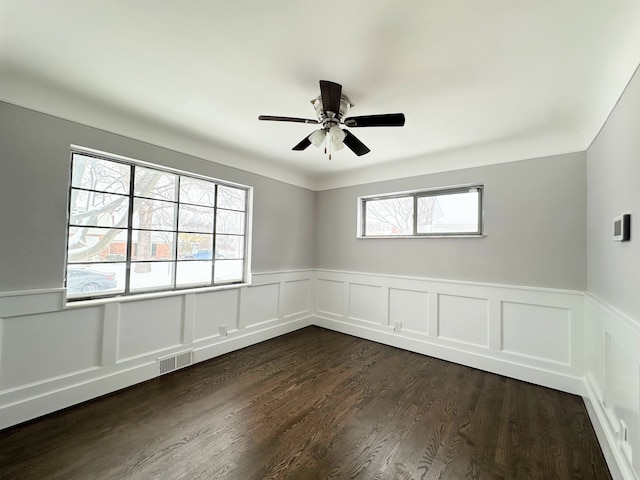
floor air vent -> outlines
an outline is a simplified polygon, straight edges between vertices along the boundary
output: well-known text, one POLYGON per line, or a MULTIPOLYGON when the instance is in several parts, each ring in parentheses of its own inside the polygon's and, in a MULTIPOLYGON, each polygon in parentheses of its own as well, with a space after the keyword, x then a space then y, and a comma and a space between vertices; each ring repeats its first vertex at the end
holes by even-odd
POLYGON ((193 362, 193 352, 191 351, 176 354, 168 357, 158 358, 159 366, 159 376, 187 366, 191 365, 193 362))

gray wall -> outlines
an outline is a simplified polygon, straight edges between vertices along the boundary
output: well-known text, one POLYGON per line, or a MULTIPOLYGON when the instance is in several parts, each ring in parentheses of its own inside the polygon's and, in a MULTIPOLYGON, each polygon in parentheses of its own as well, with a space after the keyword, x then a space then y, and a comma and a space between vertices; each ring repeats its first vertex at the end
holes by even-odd
MULTIPOLYGON (((261 272, 318 267, 331 269, 582 290, 586 288, 586 168, 584 154, 580 153, 449 172, 325 191, 317 193, 250 173, 4 103, 0 103, 0 227, 0 291, 14 291, 63 286, 66 209, 70 144, 76 144, 167 166, 254 186, 253 272, 261 272), (485 184, 485 239, 356 239, 356 198, 363 195, 476 182, 485 184)), ((231 159, 236 154, 220 150, 219 154, 231 159)))
POLYGON ((320 268, 507 284, 583 290, 586 285, 586 166, 584 153, 571 154, 375 183, 319 192, 317 199, 316 265, 320 268), (357 200, 358 196, 469 183, 485 184, 484 199, 485 238, 431 239, 356 239, 357 200))
POLYGON ((637 71, 602 130, 587 152, 588 178, 588 291, 640 322, 640 216, 640 95, 640 75, 637 71), (632 213, 630 242, 612 242, 613 218, 623 213, 632 213))
MULTIPOLYGON (((162 165, 249 185, 254 187, 253 247, 252 271, 259 272, 312 268, 314 259, 314 218, 315 192, 218 164, 5 103, 0 102, 0 280, 0 292, 61 287, 63 283, 67 196, 71 143, 162 165)), ((221 150, 219 154, 233 159, 234 153, 221 150)))

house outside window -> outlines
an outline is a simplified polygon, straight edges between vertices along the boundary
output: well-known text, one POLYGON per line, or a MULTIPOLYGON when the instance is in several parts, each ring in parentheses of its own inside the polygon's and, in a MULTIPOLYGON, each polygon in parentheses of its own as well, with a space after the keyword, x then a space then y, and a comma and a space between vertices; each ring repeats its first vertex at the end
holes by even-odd
POLYGON ((199 287, 210 287, 246 283, 249 272, 248 249, 251 187, 169 169, 116 156, 72 150, 69 199, 66 276, 67 299, 71 301, 199 287))

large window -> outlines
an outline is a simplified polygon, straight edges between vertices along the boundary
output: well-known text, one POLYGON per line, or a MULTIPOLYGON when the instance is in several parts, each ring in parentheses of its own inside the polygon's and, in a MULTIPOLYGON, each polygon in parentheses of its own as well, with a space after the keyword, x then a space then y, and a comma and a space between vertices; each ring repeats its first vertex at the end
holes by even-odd
POLYGON ((358 236, 363 238, 396 237, 436 237, 459 236, 482 236, 482 195, 483 187, 479 185, 371 196, 359 198, 359 215, 358 236))
POLYGON ((161 168, 152 165, 73 150, 69 201, 66 280, 67 298, 72 300, 238 283, 244 282, 248 273, 247 254, 247 230, 250 187, 243 186, 161 168))

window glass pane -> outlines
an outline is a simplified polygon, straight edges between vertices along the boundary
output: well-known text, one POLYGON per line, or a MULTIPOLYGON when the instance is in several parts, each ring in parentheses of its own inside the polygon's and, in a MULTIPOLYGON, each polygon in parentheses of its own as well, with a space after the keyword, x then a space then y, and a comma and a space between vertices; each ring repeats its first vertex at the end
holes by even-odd
POLYGON ((243 260, 216 260, 214 274, 214 283, 223 283, 237 281, 241 281, 243 278, 243 260))
POLYGON ((244 234, 245 213, 227 210, 219 210, 217 211, 216 230, 217 233, 226 234, 244 234))
POLYGON ((173 269, 175 264, 172 262, 131 262, 130 290, 135 291, 152 290, 162 288, 173 288, 173 269))
POLYGON ((134 230, 132 233, 132 248, 131 257, 132 261, 147 261, 172 260, 174 257, 175 232, 158 232, 142 230, 134 230))
POLYGON ((418 233, 473 233, 479 231, 478 218, 478 207, 479 191, 467 192, 418 198, 418 233))
POLYGON ((122 261, 126 260, 127 245, 127 231, 123 229, 93 228, 80 227, 70 227, 69 232, 67 258, 68 263, 93 262, 116 261, 122 261))
POLYGON ((102 193, 90 191, 72 189, 71 193, 70 216, 70 224, 75 225, 101 226, 108 227, 127 227, 128 219, 129 198, 126 196, 102 193))
POLYGON ((157 200, 134 198, 133 228, 141 229, 164 230, 175 230, 176 203, 157 200))
POLYGON ((180 203, 188 203, 206 206, 215 206, 215 184, 209 181, 202 180, 189 177, 181 176, 180 179, 180 203))
POLYGON ((366 201, 365 235, 413 235, 413 197, 395 198, 366 201))
POLYGON ((193 259, 212 259, 213 239, 213 234, 191 233, 178 233, 178 260, 193 259))
POLYGON ((216 259, 239 259, 243 258, 244 242, 244 236, 228 235, 216 235, 216 259))
POLYGON ((181 231, 200 232, 213 232, 214 209, 210 207, 205 207, 180 204, 178 229, 181 231))
POLYGON ((246 190, 220 185, 218 186, 217 205, 219 208, 245 211, 246 195, 246 190))
POLYGON ((96 158, 79 154, 73 154, 72 181, 72 186, 87 189, 104 191, 114 193, 128 194, 129 191, 131 166, 124 164, 96 158))
POLYGON ((211 284, 212 270, 213 261, 190 261, 186 262, 177 262, 177 277, 176 282, 177 286, 202 285, 207 285, 211 284))
POLYGON ((110 294, 115 294, 124 292, 126 276, 126 264, 78 264, 68 266, 67 271, 66 285, 68 298, 86 297, 110 294))
POLYGON ((135 168, 135 179, 134 194, 138 196, 171 201, 176 201, 177 181, 178 177, 177 175, 137 166, 135 168))

